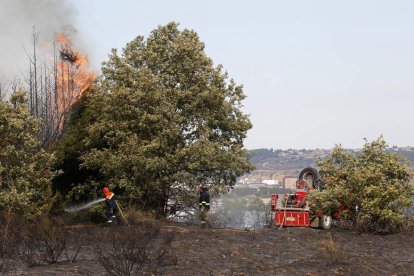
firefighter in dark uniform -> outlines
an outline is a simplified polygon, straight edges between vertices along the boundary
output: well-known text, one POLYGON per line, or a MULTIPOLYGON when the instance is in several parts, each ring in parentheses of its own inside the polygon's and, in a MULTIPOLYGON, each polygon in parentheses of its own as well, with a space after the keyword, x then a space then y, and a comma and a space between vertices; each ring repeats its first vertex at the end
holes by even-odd
POLYGON ((200 187, 199 190, 199 200, 200 218, 202 226, 202 227, 206 227, 207 225, 207 214, 210 209, 210 196, 206 187, 200 187))

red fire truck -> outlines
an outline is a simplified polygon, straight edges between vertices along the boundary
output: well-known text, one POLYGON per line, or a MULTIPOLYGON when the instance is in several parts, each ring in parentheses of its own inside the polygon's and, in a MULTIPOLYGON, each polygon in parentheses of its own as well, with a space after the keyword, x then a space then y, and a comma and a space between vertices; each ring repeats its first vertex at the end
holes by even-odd
POLYGON ((332 216, 319 211, 310 210, 309 205, 306 199, 306 196, 309 191, 316 189, 322 190, 324 187, 324 183, 319 177, 318 171, 315 169, 310 167, 302 170, 299 175, 299 179, 296 183, 296 189, 293 193, 283 194, 273 194, 271 200, 271 224, 281 227, 290 226, 312 227, 326 229, 330 229, 332 225, 332 216))

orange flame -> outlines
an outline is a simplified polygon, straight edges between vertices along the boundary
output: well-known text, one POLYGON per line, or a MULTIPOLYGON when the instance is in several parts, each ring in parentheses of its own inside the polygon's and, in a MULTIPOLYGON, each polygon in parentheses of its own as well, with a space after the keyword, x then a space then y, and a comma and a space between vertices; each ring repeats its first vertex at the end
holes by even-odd
POLYGON ((94 73, 88 70, 88 59, 86 55, 81 55, 77 50, 72 47, 72 41, 62 33, 61 33, 56 36, 56 41, 60 47, 59 54, 59 60, 57 63, 56 77, 57 87, 57 98, 58 110, 61 112, 65 112, 77 101, 78 101, 83 92, 91 86, 95 77, 94 73))
MULTIPOLYGON (((95 74, 92 72, 88 72, 88 58, 86 55, 82 55, 72 47, 72 43, 71 40, 61 33, 56 36, 56 41, 60 44, 60 48, 61 58, 62 59, 62 54, 68 53, 73 54, 72 59, 65 59, 62 61, 66 61, 66 67, 65 69, 61 62, 59 69, 64 71, 65 75, 69 74, 69 78, 72 77, 72 79, 65 79, 65 81, 74 81, 77 86, 73 88, 78 90, 79 95, 83 93, 87 89, 91 86, 95 78, 95 74)), ((71 58, 70 56, 66 58, 71 58)))

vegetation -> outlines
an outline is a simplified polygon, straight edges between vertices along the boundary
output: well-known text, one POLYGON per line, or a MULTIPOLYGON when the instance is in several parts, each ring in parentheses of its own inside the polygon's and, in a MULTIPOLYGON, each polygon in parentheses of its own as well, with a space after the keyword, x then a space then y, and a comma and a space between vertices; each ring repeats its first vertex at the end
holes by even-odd
POLYGON ((10 102, 0 101, 0 211, 10 211, 27 215, 46 213, 49 211, 52 196, 51 189, 51 180, 53 176, 51 169, 52 159, 52 155, 47 153, 43 150, 39 149, 38 134, 40 122, 30 116, 27 106, 26 94, 22 91, 18 91, 11 96, 10 102))
POLYGON ((115 227, 110 231, 104 228, 93 228, 81 227, 71 228, 60 219, 53 219, 47 216, 37 216, 29 219, 7 212, 0 212, 0 273, 7 273, 15 267, 18 260, 29 268, 50 264, 62 261, 66 262, 74 262, 85 258, 84 254, 88 254, 84 247, 89 247, 96 255, 100 264, 112 275, 136 275, 137 272, 149 271, 154 275, 160 267, 177 263, 177 259, 171 248, 174 235, 168 232, 161 232, 161 226, 160 222, 149 216, 133 210, 126 213, 130 225, 115 227))
POLYGON ((21 231, 21 238, 19 242, 20 256, 22 261, 29 267, 40 266, 38 265, 56 263, 62 257, 69 244, 69 233, 61 219, 53 220, 45 216, 37 216, 36 219, 24 221, 21 231))
POLYGON ((99 262, 110 275, 136 275, 145 274, 142 272, 148 272, 153 275, 157 275, 157 270, 164 266, 177 264, 177 259, 171 247, 174 236, 170 233, 162 233, 160 223, 154 220, 146 220, 138 224, 118 227, 110 232, 101 232, 96 243, 95 251, 99 262))
POLYGON ((21 229, 18 217, 8 212, 0 212, 0 273, 5 274, 13 269, 14 265, 14 259, 16 259, 18 255, 19 247, 18 249, 19 239, 19 232, 21 229))
MULTIPOLYGON (((136 206, 140 209, 155 210, 158 215, 163 214, 168 200, 172 198, 185 205, 196 202, 196 186, 207 185, 213 196, 230 190, 238 177, 251 171, 254 167, 248 160, 249 154, 243 147, 243 141, 251 125, 249 117, 240 110, 245 97, 242 86, 236 84, 220 66, 214 66, 213 61, 204 53, 204 45, 193 30, 180 30, 175 22, 154 29, 147 39, 139 36, 127 44, 120 54, 115 48, 102 69, 102 77, 80 97, 85 86, 80 87, 76 97, 62 109, 64 122, 48 125, 56 130, 51 132, 37 119, 47 115, 49 111, 59 109, 54 105, 47 106, 53 98, 39 95, 59 94, 57 86, 48 85, 48 92, 38 94, 36 83, 28 98, 24 91, 16 91, 8 101, 0 100, 0 211, 11 211, 29 217, 41 214, 58 214, 63 200, 76 201, 92 200, 100 196, 100 189, 104 184, 114 190, 122 206, 136 206), (45 147, 57 139, 58 143, 45 147), (46 100, 38 105, 40 98, 46 100), (53 203, 53 212, 49 212, 53 203)), ((337 146, 328 157, 318 163, 327 186, 327 190, 309 195, 313 209, 334 212, 340 209, 343 216, 352 219, 360 231, 375 232, 382 231, 391 232, 401 229, 405 221, 405 211, 412 203, 413 188, 408 162, 395 153, 398 148, 388 148, 384 140, 380 138, 370 143, 366 143, 362 151, 356 154, 337 146)), ((307 150, 276 150, 259 149, 252 152, 254 162, 261 163, 266 170, 276 164, 292 168, 304 167, 313 164, 317 154, 307 150), (283 161, 272 162, 276 157, 283 161)), ((273 191, 267 188, 256 190, 246 189, 237 190, 239 195, 255 194, 260 197, 268 197, 273 191)), ((235 199, 233 203, 239 210, 241 205, 254 206, 235 199)), ((61 52, 61 59, 69 61, 73 58, 61 52)), ((70 89, 60 88, 71 94, 70 89)), ((320 150, 320 155, 328 152, 320 150)), ((407 151, 410 158, 413 152, 407 151)))
POLYGON ((345 262, 349 257, 343 245, 340 241, 338 241, 337 237, 333 236, 332 233, 329 233, 328 236, 321 240, 318 245, 320 253, 322 258, 326 260, 326 264, 329 265, 333 265, 344 264, 345 262))
POLYGON ((100 186, 104 184, 102 177, 97 170, 88 169, 82 166, 81 156, 91 148, 83 143, 88 134, 87 127, 91 125, 96 118, 95 112, 100 112, 102 101, 94 95, 96 95, 96 91, 90 88, 83 96, 72 108, 70 118, 65 126, 64 134, 58 143, 54 147, 54 152, 56 157, 56 161, 53 168, 62 172, 53 179, 53 187, 68 200, 72 202, 89 200, 101 195, 100 186))
POLYGON ((339 209, 343 209, 342 214, 345 218, 353 220, 358 230, 365 232, 392 232, 400 230, 407 222, 405 210, 412 205, 412 196, 414 195, 413 184, 410 180, 412 176, 408 161, 395 153, 386 151, 386 141, 381 137, 371 142, 366 142, 363 149, 359 155, 355 155, 338 146, 334 148, 331 155, 319 162, 320 173, 326 184, 326 191, 310 193, 309 197, 313 209, 334 212, 339 209))
POLYGON ((241 112, 241 102, 245 98, 242 87, 228 79, 227 73, 223 72, 221 66, 213 67, 213 61, 204 54, 204 46, 195 32, 187 29, 180 31, 176 23, 171 23, 154 30, 146 40, 141 36, 128 43, 120 56, 115 49, 102 69, 103 77, 96 87, 79 107, 58 149, 61 162, 59 168, 64 170, 62 177, 68 179, 77 171, 94 173, 85 176, 78 182, 67 181, 63 187, 61 182, 59 188, 73 198, 91 198, 101 182, 108 185, 120 196, 123 202, 157 210, 162 212, 168 199, 172 197, 184 202, 195 201, 197 185, 208 184, 212 194, 222 192, 235 184, 237 177, 250 171, 253 167, 247 159, 247 152, 243 147, 243 140, 251 126, 248 116, 241 112))

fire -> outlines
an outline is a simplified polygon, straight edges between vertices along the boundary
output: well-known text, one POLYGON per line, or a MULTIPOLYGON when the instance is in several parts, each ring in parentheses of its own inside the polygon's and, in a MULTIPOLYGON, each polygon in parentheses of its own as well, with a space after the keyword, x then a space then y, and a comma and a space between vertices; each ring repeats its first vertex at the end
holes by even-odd
POLYGON ((72 45, 72 41, 62 33, 61 33, 56 36, 56 42, 59 48, 58 52, 59 54, 58 59, 56 62, 55 76, 56 82, 56 96, 57 106, 60 113, 64 113, 77 101, 78 101, 83 92, 91 86, 95 78, 95 74, 88 70, 88 59, 86 55, 81 55, 72 45))

